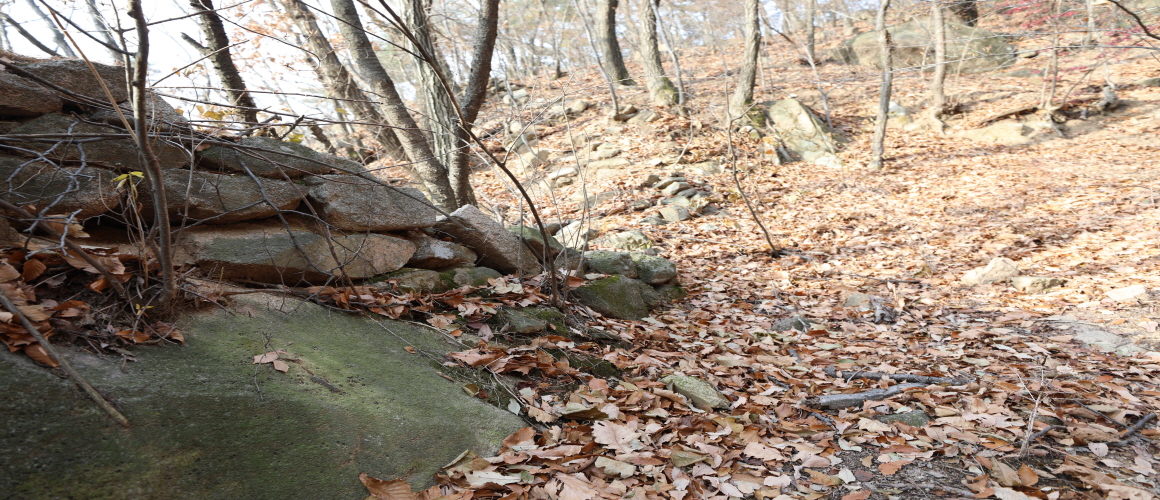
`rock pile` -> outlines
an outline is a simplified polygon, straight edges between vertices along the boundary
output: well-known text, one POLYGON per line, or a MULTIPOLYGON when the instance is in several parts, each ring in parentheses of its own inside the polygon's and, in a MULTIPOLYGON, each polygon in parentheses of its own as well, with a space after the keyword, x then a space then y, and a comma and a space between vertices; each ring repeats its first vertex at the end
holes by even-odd
MULTIPOLYGON (((381 281, 402 291, 439 291, 466 285, 480 286, 503 274, 538 274, 545 259, 582 275, 587 256, 528 226, 505 227, 471 205, 443 215, 415 188, 389 186, 372 176, 362 164, 270 137, 242 137, 235 140, 198 134, 164 100, 153 98, 150 105, 155 151, 160 159, 168 213, 176 230, 177 264, 197 268, 206 276, 252 282, 293 285, 333 283, 341 279, 381 281)), ((30 78, 0 72, 0 176, 8 182, 0 192, 1 199, 45 217, 55 217, 86 226, 130 226, 136 218, 152 219, 154 211, 150 189, 134 172, 141 170, 137 148, 116 112, 83 61, 61 60, 24 66, 30 78), (58 89, 36 82, 36 77, 56 84, 58 89)), ((594 309, 609 316, 638 319, 663 298, 677 298, 675 265, 659 257, 625 253, 626 268, 619 273, 596 267, 612 281, 576 293, 594 309), (612 296, 597 292, 616 282, 612 296), (624 296, 633 306, 625 310, 618 304, 624 296)), ((117 67, 96 65, 121 108, 127 110, 124 75, 117 67)), ((534 149, 534 132, 518 137, 533 170, 544 166, 548 156, 534 149)), ((595 143, 586 146, 592 162, 615 160, 620 150, 595 143)), ((658 188, 696 197, 682 177, 658 188)), ((561 117, 586 110, 587 102, 575 101, 561 106, 561 117)), ((27 230, 26 222, 12 218, 16 229, 27 230)))

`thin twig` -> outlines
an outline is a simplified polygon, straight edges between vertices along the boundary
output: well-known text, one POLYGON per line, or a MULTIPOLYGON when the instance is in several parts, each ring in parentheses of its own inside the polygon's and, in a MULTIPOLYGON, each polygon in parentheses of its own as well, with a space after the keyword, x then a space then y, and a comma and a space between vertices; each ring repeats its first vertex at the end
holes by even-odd
POLYGON ((59 355, 47 340, 22 312, 12 302, 5 293, 0 292, 0 301, 8 310, 19 318, 23 326, 37 341, 50 357, 56 360, 72 381, 80 386, 99 407, 122 426, 129 427, 131 423, 116 409, 83 377, 76 371, 66 359, 59 355))

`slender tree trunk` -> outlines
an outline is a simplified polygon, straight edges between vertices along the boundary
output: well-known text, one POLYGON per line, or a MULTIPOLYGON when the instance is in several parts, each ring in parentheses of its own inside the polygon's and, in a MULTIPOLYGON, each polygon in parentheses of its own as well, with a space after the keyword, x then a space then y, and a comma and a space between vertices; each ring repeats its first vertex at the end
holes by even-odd
POLYGON ((603 69, 616 81, 622 85, 631 86, 637 84, 631 79, 624 62, 616 31, 616 11, 619 5, 619 0, 600 0, 599 4, 596 9, 596 28, 599 51, 603 57, 603 69))
POLYGON ((940 0, 932 0, 932 21, 934 25, 935 63, 935 69, 931 86, 932 116, 937 119, 946 112, 947 100, 944 87, 946 76, 946 29, 943 8, 940 0))
MULTIPOLYGON (((610 95, 612 111, 610 115, 614 116, 619 113, 618 98, 616 92, 616 83, 615 78, 608 68, 603 62, 599 50, 594 50, 594 56, 601 74, 607 83, 610 95)), ((594 35, 593 30, 589 24, 587 19, 583 14, 579 4, 578 0, 572 0, 572 3, 577 13, 584 28, 590 44, 595 49, 598 43, 598 37, 594 35)))
MULTIPOLYGON (((381 64, 363 27, 352 0, 331 0, 332 9, 339 20, 339 28, 356 64, 380 100, 380 106, 389 124, 396 127, 397 138, 406 154, 398 156, 409 158, 417 175, 422 181, 434 204, 442 210, 451 211, 456 210, 455 196, 449 181, 446 167, 433 155, 430 145, 408 111, 393 82, 381 64)), ((287 2, 297 0, 281 0, 287 2)))
MULTIPOLYGON (((316 56, 315 69, 330 94, 343 100, 340 104, 345 109, 352 109, 355 115, 365 122, 388 124, 403 127, 388 119, 384 119, 373 103, 356 83, 352 75, 342 64, 330 43, 322 33, 313 14, 302 4, 302 0, 278 0, 284 9, 290 16, 301 33, 310 51, 316 56)), ((386 126, 379 126, 370 131, 389 156, 398 159, 410 158, 412 162, 418 161, 409 155, 392 129, 386 126)), ((373 48, 360 48, 354 50, 360 53, 367 49, 374 58, 373 48)), ((348 28, 347 24, 339 22, 340 28, 348 28)))
POLYGON ((1084 36, 1082 44, 1086 46, 1091 46, 1095 45, 1095 23, 1094 0, 1085 0, 1086 12, 1086 26, 1087 30, 1084 36))
POLYGON ((52 56, 60 57, 61 55, 41 42, 33 35, 26 30, 16 21, 3 11, 0 11, 0 21, 2 21, 13 27, 21 36, 40 50, 52 56))
POLYGON ((470 129, 473 125, 486 96, 494 51, 498 30, 498 12, 499 0, 484 0, 481 5, 470 71, 465 90, 460 101, 460 109, 464 120, 456 129, 456 138, 458 146, 454 151, 450 168, 450 181, 459 205, 476 204, 475 196, 470 184, 470 166, 469 161, 471 152, 470 129))
MULTIPOLYGON (((667 46, 669 55, 672 62, 677 85, 678 97, 678 105, 682 106, 687 103, 688 96, 685 86, 679 58, 673 44, 670 40, 670 36, 667 28, 663 23, 662 18, 658 17, 658 28, 663 42, 667 46)), ((681 107, 680 112, 683 116, 687 116, 687 110, 681 107)))
POLYGON ((816 62, 816 31, 815 27, 816 17, 816 0, 807 0, 805 14, 804 27, 806 34, 806 54, 810 62, 816 62))
POLYGON ((69 45, 64 36, 53 20, 42 11, 36 3, 36 0, 27 0, 28 6, 47 24, 57 46, 65 56, 75 58, 76 54, 69 45))
POLYGON ((12 46, 10 41, 7 35, 7 24, 2 20, 0 20, 0 50, 12 52, 12 46))
MULTIPOLYGON (((457 137, 458 122, 452 96, 443 85, 444 79, 440 78, 441 69, 438 61, 438 57, 430 37, 430 29, 426 7, 427 2, 423 0, 406 0, 404 14, 406 23, 418 47, 410 47, 416 54, 425 55, 426 59, 417 60, 419 79, 417 86, 418 93, 426 119, 426 125, 430 134, 430 147, 435 156, 435 160, 446 168, 452 161, 452 153, 458 144, 457 137)), ((448 182, 453 192, 453 200, 458 208, 454 187, 448 182)), ((450 79, 449 75, 443 74, 443 78, 450 79)))
POLYGON ((244 121, 251 125, 258 123, 257 107, 251 95, 246 89, 246 85, 232 58, 229 39, 222 22, 213 5, 212 0, 191 0, 190 5, 199 15, 199 24, 207 44, 203 46, 191 40, 187 40, 204 56, 208 56, 232 104, 243 107, 241 111, 244 121))
POLYGON ((883 169, 884 145, 892 86, 892 54, 893 46, 890 35, 885 24, 885 16, 891 0, 882 0, 878 11, 876 23, 876 28, 879 34, 879 48, 881 52, 882 79, 878 112, 875 131, 872 144, 872 158, 869 166, 873 169, 883 169))
MULTIPOLYGON (((109 27, 101 13, 98 10, 94 0, 86 0, 86 6, 94 24, 96 25, 98 34, 105 42, 108 46, 117 47, 121 47, 113 37, 111 28, 109 27)), ((109 54, 112 61, 116 61, 121 59, 122 55, 108 47, 105 47, 109 54)))
POLYGON ((641 43, 640 53, 644 70, 646 84, 653 104, 660 106, 671 106, 677 103, 677 93, 669 79, 664 75, 664 71, 661 61, 657 36, 656 5, 657 0, 642 0, 641 22, 639 35, 641 43))
POLYGON ((730 114, 734 117, 738 117, 745 113, 753 102, 754 87, 756 82, 756 72, 761 39, 759 12, 760 0, 745 0, 745 13, 744 32, 745 46, 743 59, 738 81, 730 103, 730 114))

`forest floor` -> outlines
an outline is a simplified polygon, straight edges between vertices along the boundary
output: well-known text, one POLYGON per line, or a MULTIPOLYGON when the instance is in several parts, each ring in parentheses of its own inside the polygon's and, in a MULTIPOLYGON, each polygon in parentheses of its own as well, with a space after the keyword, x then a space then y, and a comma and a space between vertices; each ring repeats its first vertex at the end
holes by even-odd
MULTIPOLYGON (((858 66, 823 64, 818 69, 832 120, 850 139, 838 168, 799 162, 776 165, 759 152, 760 142, 728 130, 720 116, 735 77, 723 69, 737 64, 718 55, 685 55, 691 117, 660 109, 661 120, 607 135, 606 110, 591 110, 569 123, 540 128, 541 148, 564 154, 592 139, 616 146, 632 164, 622 175, 561 188, 536 201, 548 220, 580 220, 586 215, 577 201, 597 193, 614 192, 616 196, 588 211, 592 227, 604 233, 636 229, 650 236, 663 256, 676 262, 690 297, 640 322, 596 318, 593 323, 632 342, 633 349, 606 347, 599 354, 625 371, 622 380, 593 379, 572 394, 540 392, 530 383, 523 394, 545 426, 512 435, 498 457, 466 458, 446 470, 441 492, 510 498, 843 498, 1148 499, 1160 495, 1160 434, 1154 420, 1160 401, 1160 89, 1132 84, 1160 74, 1158 59, 1127 53, 1106 69, 1122 103, 1118 109, 1061 124, 1061 134, 1035 126, 1022 145, 987 144, 956 136, 997 113, 1038 102, 1042 79, 969 74, 950 78, 947 91, 964 111, 948 120, 948 133, 892 128, 887 135, 885 170, 866 169, 879 72, 858 66), (687 176, 712 186, 716 213, 658 227, 638 223, 657 209, 633 211, 632 201, 660 199, 644 180, 705 160, 719 163, 722 174, 687 176), (810 407, 811 397, 889 387, 888 381, 837 377, 833 367, 850 376, 868 372, 962 378, 967 383, 932 386, 833 412, 810 407), (1066 283, 1043 294, 1022 293, 1006 282, 965 287, 959 279, 997 256, 1015 260, 1022 275, 1062 278, 1066 283), (708 380, 734 401, 727 409, 696 408, 659 380, 672 372, 708 380), (569 403, 601 410, 609 418, 595 421, 557 420, 547 411, 569 403), (843 306, 853 293, 867 294, 897 315, 886 321, 867 308, 843 306), (808 332, 773 332, 773 325, 796 314, 815 322, 808 332), (788 251, 775 257, 738 191, 738 183, 777 246, 788 251), (1079 341, 1094 334, 1122 348, 1119 355, 1079 341), (669 141, 686 150, 677 166, 653 161, 671 154, 669 141), (901 414, 919 419, 893 423, 882 416, 901 414)), ((796 95, 822 115, 824 108, 810 67, 774 61, 758 79, 758 102, 796 95)), ((608 106, 602 80, 594 73, 527 83, 533 99, 581 98, 608 106)), ((491 171, 478 173, 480 199, 518 220, 521 201, 491 171)), ((895 99, 919 118, 929 76, 911 71, 895 80, 895 99)), ((1060 95, 1084 76, 1069 98, 1091 101, 1098 97, 1106 68, 1063 72, 1060 95)), ((1095 67, 1093 51, 1063 54, 1060 67, 1095 67)), ((538 109, 490 108, 491 118, 530 120, 538 109)), ((642 88, 620 87, 621 101, 651 109, 642 88)), ((1043 68, 1047 54, 1020 60, 1016 68, 1043 68)), ((787 48, 777 39, 773 53, 787 48)))

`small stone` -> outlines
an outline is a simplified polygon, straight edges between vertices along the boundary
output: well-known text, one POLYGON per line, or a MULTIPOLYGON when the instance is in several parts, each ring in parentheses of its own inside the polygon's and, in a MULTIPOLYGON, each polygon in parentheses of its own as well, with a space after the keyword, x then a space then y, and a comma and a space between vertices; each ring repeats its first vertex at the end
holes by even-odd
POLYGON ((636 252, 630 254, 632 260, 635 264, 637 278, 646 283, 652 285, 659 285, 670 281, 677 277, 677 269, 675 264, 667 259, 636 252))
POLYGON ((1160 77, 1155 77, 1151 78, 1140 80, 1135 84, 1142 86, 1156 87, 1160 87, 1160 77))
POLYGON ((503 275, 495 270, 485 267, 461 267, 440 273, 440 278, 453 287, 470 286, 474 287, 487 286, 490 280, 499 278, 503 275))
POLYGON ((632 256, 628 253, 605 251, 591 251, 583 253, 588 266, 588 270, 591 272, 610 275, 622 275, 631 278, 636 278, 638 274, 637 266, 632 256))
POLYGON ((658 285, 655 289, 662 299, 667 302, 674 302, 682 300, 688 296, 687 291, 682 287, 673 283, 658 285))
POLYGON ((689 198, 681 196, 675 196, 677 197, 668 198, 661 200, 661 205, 674 205, 688 208, 692 206, 692 202, 689 198))
POLYGON ((1141 284, 1137 284, 1126 287, 1115 289, 1108 291, 1106 295, 1111 299, 1118 302, 1124 302, 1133 300, 1147 293, 1147 288, 1141 284))
POLYGON ((547 233, 554 236, 556 234, 563 228, 563 224, 559 222, 551 222, 546 224, 545 224, 544 228, 547 233))
POLYGON ((655 174, 650 174, 641 185, 648 187, 655 187, 662 180, 659 176, 655 174))
POLYGON ((1015 262, 1007 258, 999 257, 991 260, 987 266, 973 269, 964 274, 960 281, 967 286, 974 286, 980 284, 999 282, 1006 280, 1017 275, 1019 271, 1015 262))
POLYGON ((699 173, 705 176, 715 175, 721 173, 721 169, 716 161, 712 161, 700 162, 702 163, 691 164, 686 167, 687 170, 699 173))
MULTIPOLYGON (((388 274, 388 279, 394 281, 396 289, 403 292, 431 292, 439 290, 442 286, 442 282, 439 273, 433 270, 405 268, 388 274)), ((376 285, 381 287, 381 285, 390 283, 381 283, 376 285)))
POLYGON ((886 415, 880 415, 875 418, 881 422, 886 423, 900 422, 910 426, 919 428, 923 427, 932 420, 926 413, 920 410, 914 410, 909 412, 886 415))
POLYGON ((455 266, 472 265, 477 258, 477 254, 465 246, 452 242, 439 240, 426 235, 406 238, 416 246, 416 250, 407 264, 410 267, 428 269, 440 269, 455 266))
POLYGON ((646 210, 654 205, 648 200, 634 200, 631 206, 634 211, 639 211, 646 210))
POLYGON ((843 307, 855 309, 860 312, 868 312, 873 310, 872 296, 864 293, 851 293, 847 298, 843 305, 843 307))
POLYGON ((649 216, 637 222, 642 225, 649 225, 656 226, 665 225, 669 223, 669 222, 662 218, 653 216, 649 216))
POLYGON ((731 401, 722 394, 710 383, 695 377, 673 374, 659 380, 674 391, 687 397, 693 405, 721 409, 731 406, 731 401))
POLYGON ((599 242, 604 246, 617 249, 632 251, 639 251, 651 248, 654 244, 648 237, 639 231, 626 231, 606 236, 599 242))
POLYGON ((661 217, 670 222, 678 222, 690 219, 692 216, 688 208, 677 205, 669 205, 661 208, 659 212, 661 217))
POLYGON ((495 316, 489 321, 496 331, 505 331, 510 333, 523 334, 534 334, 541 333, 548 329, 548 321, 536 317, 522 310, 508 307, 501 307, 495 316))
POLYGON ((1026 293, 1037 294, 1045 293, 1050 289, 1064 284, 1065 280, 1059 278, 1032 276, 1016 276, 1011 279, 1012 285, 1018 290, 1026 293))
POLYGON ((772 331, 780 332, 791 331, 791 330, 805 332, 816 330, 825 330, 824 326, 814 322, 804 316, 796 315, 775 323, 771 328, 772 331))
POLYGON ((590 223, 583 221, 575 221, 562 228, 555 236, 557 240, 567 248, 582 249, 587 247, 588 243, 595 239, 599 236, 599 232, 590 228, 590 223))
POLYGON ((569 102, 566 106, 566 109, 569 114, 575 115, 583 112, 587 110, 589 106, 588 102, 584 100, 577 99, 569 102))
POLYGON ((619 195, 618 191, 608 191, 600 193, 588 197, 585 201, 577 205, 577 210, 591 210, 605 203, 614 199, 619 195))
POLYGON ((661 190, 663 195, 670 196, 674 196, 681 192, 690 188, 691 187, 688 183, 684 182, 673 182, 661 190))
POLYGON ((655 189, 662 190, 666 188, 670 185, 676 182, 683 182, 687 180, 683 177, 678 176, 674 176, 658 180, 653 186, 655 189))
POLYGON ((543 234, 536 228, 520 225, 509 227, 509 231, 517 235, 537 257, 544 255, 545 247, 549 253, 550 258, 563 251, 564 247, 551 234, 547 235, 546 242, 543 234))
POLYGON ((697 189, 691 188, 679 192, 676 196, 681 196, 691 198, 702 192, 697 189))
POLYGON ((591 159, 596 160, 602 160, 612 158, 620 154, 622 150, 614 148, 606 149, 601 148, 593 153, 591 159))
POLYGON ((572 293, 581 303, 604 316, 618 319, 639 320, 648 315, 650 307, 654 307, 660 303, 660 297, 652 287, 640 281, 618 275, 613 275, 574 289, 572 293))

